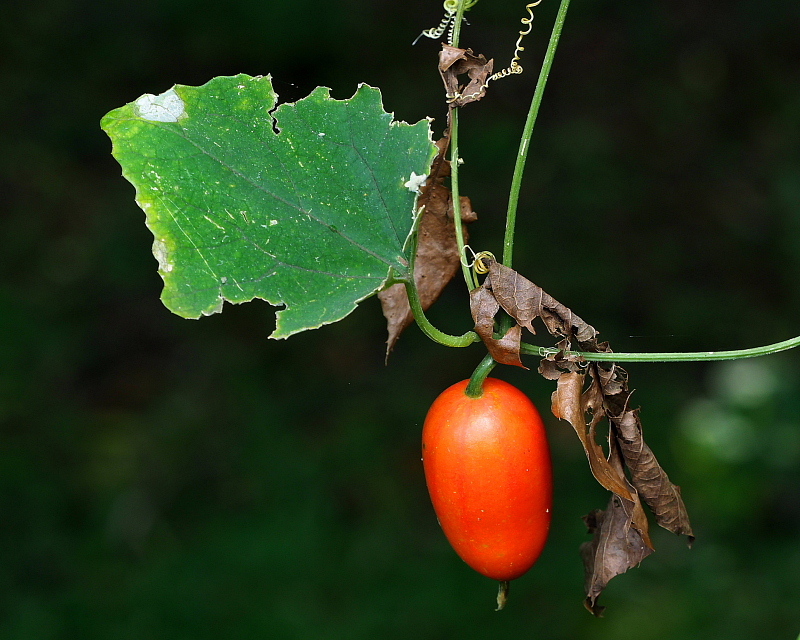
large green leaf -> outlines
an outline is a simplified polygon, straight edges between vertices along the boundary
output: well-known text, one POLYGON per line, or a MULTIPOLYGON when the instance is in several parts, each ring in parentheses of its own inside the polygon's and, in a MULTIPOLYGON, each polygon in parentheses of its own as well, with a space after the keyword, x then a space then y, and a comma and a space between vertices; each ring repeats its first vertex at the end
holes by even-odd
POLYGON ((341 319, 353 310, 358 302, 381 288, 390 274, 408 271, 403 249, 413 224, 414 194, 405 183, 414 186, 414 175, 427 174, 434 152, 427 120, 413 125, 395 122, 383 109, 379 90, 363 84, 349 100, 333 100, 326 88, 318 88, 305 99, 279 106, 269 77, 235 76, 215 78, 199 88, 177 85, 159 96, 147 95, 106 115, 101 124, 113 141, 113 153, 136 190, 136 199, 155 238, 153 248, 164 283, 163 302, 173 313, 193 318, 221 311, 224 300, 239 303, 258 298, 286 308, 279 312, 274 337, 283 337, 341 319))

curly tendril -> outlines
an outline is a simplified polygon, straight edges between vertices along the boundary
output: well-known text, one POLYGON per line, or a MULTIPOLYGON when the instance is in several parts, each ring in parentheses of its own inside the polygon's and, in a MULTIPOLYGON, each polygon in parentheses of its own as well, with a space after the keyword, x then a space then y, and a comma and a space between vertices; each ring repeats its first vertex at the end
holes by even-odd
MULTIPOLYGON (((455 21, 460 0, 445 0, 443 4, 445 14, 441 21, 437 27, 425 30, 416 38, 412 45, 417 43, 422 36, 434 39, 440 39, 446 30, 448 32, 447 43, 452 46, 455 21)), ((463 0, 464 6, 464 11, 468 10, 478 2, 478 0, 463 0)))
POLYGON ((491 252, 487 251, 480 251, 475 257, 473 267, 476 273, 480 275, 488 273, 489 269, 484 262, 485 259, 488 259, 492 261, 496 261, 495 256, 491 252))
POLYGON ((526 27, 519 31, 519 35, 515 45, 515 50, 511 61, 509 67, 492 75, 487 79, 486 84, 491 81, 500 79, 511 75, 523 73, 523 68, 519 63, 520 59, 520 55, 524 48, 521 43, 524 37, 528 35, 532 29, 532 24, 534 17, 533 8, 539 5, 542 0, 536 0, 538 1, 527 4, 525 8, 528 13, 528 17, 524 17, 519 21, 526 27))

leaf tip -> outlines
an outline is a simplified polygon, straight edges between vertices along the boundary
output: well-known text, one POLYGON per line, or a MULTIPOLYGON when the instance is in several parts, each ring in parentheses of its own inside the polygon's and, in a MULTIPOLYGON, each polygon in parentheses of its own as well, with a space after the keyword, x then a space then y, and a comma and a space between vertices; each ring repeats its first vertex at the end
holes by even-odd
POLYGON ((603 614, 605 610, 605 607, 597 604, 597 598, 587 597, 584 601, 584 607, 594 616, 599 618, 603 617, 603 614))

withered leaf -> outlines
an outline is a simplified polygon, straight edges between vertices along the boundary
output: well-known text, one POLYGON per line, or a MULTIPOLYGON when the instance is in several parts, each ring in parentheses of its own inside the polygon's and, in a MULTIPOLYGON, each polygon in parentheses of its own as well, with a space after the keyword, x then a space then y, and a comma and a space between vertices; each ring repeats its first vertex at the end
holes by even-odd
POLYGON ((612 416, 611 419, 616 428, 616 436, 626 465, 630 472, 632 484, 653 512, 657 523, 662 527, 674 533, 687 536, 690 546, 694 538, 689 518, 679 488, 671 482, 650 448, 644 441, 638 410, 630 410, 617 417, 612 416))
MULTIPOLYGON (((439 297, 446 286, 460 268, 460 262, 453 219, 454 214, 451 191, 443 182, 450 174, 450 163, 444 157, 448 143, 448 138, 443 138, 436 143, 440 150, 432 165, 431 172, 417 200, 417 207, 424 207, 419 225, 416 257, 414 267, 414 276, 423 309, 427 310, 439 297)), ((394 347, 400 335, 414 320, 408 301, 405 285, 396 283, 378 294, 388 328, 387 357, 394 347)), ((473 222, 477 217, 471 207, 469 198, 461 196, 461 222, 473 222)), ((468 231, 463 228, 465 239, 468 231)))
POLYGON ((521 329, 518 324, 508 330, 502 338, 497 339, 493 337, 494 331, 494 318, 500 307, 490 289, 486 288, 485 283, 470 292, 470 306, 472 315, 475 322, 475 330, 482 339, 493 359, 498 363, 519 366, 525 368, 520 358, 521 329))
POLYGON ((616 468, 609 462, 603 449, 596 441, 596 426, 603 416, 602 407, 602 398, 598 398, 599 386, 594 383, 583 393, 584 375, 576 372, 565 372, 558 378, 557 387, 552 396, 552 412, 557 418, 566 420, 572 425, 584 448, 593 475, 603 487, 630 501, 634 500, 622 468, 616 468), (590 404, 594 409, 587 425, 584 417, 590 404))
POLYGON ((588 610, 598 617, 605 608, 597 604, 597 600, 611 579, 637 565, 645 558, 653 552, 652 546, 646 543, 639 530, 631 526, 631 512, 633 505, 613 493, 605 510, 596 510, 584 517, 589 533, 593 534, 593 539, 581 545, 581 555, 584 563, 586 599, 584 603, 588 610))
POLYGON ((605 367, 595 363, 591 370, 602 390, 606 414, 614 428, 613 434, 617 441, 626 466, 630 473, 632 483, 655 516, 657 524, 674 533, 687 536, 690 546, 694 538, 687 511, 678 486, 674 485, 658 462, 654 454, 643 438, 639 410, 629 408, 631 392, 628 388, 628 379, 627 372, 616 364, 605 367))
POLYGON ((486 93, 487 78, 493 73, 493 60, 487 61, 483 55, 476 55, 469 49, 461 49, 443 43, 439 58, 439 70, 444 83, 448 102, 452 107, 461 107, 467 104, 481 99, 486 93), (469 81, 464 85, 459 83, 458 76, 467 74, 469 81))
POLYGON ((532 323, 537 317, 541 317, 548 330, 552 335, 570 340, 574 337, 585 350, 599 351, 602 347, 596 342, 597 331, 568 308, 556 300, 532 282, 513 270, 493 260, 486 260, 492 290, 500 306, 522 326, 535 333, 532 323))
POLYGON ((558 361, 554 358, 543 358, 540 362, 538 370, 543 377, 548 380, 558 380, 564 370, 558 361))
POLYGON ((604 367, 597 363, 590 363, 591 383, 583 392, 584 375, 573 371, 563 371, 559 377, 557 390, 553 395, 553 414, 571 423, 583 445, 595 478, 613 494, 606 512, 597 511, 587 516, 587 523, 594 536, 592 541, 582 546, 586 575, 586 607, 597 616, 604 610, 597 603, 597 599, 610 580, 634 566, 653 551, 648 522, 640 500, 644 499, 655 515, 658 524, 672 531, 688 535, 691 543, 692 535, 687 513, 678 488, 671 483, 641 436, 640 412, 628 408, 631 393, 627 386, 627 372, 615 365, 604 367), (607 459, 603 457, 602 448, 596 443, 594 427, 605 416, 609 423, 609 454, 607 459), (625 474, 623 463, 630 473, 631 480, 625 474))
MULTIPOLYGON (((584 562, 586 598, 584 604, 595 615, 601 615, 603 608, 597 605, 597 600, 610 580, 638 564, 654 551, 648 530, 648 523, 637 492, 632 488, 630 500, 615 493, 611 495, 606 511, 595 510, 584 518, 593 539, 581 546, 581 554, 584 562)), ((622 476, 623 472, 621 455, 618 445, 612 440, 610 444, 609 465, 622 476)))
POLYGON ((625 370, 614 363, 609 364, 599 365, 594 369, 593 373, 601 386, 603 394, 612 413, 623 410, 628 404, 629 394, 627 384, 627 373, 625 370))

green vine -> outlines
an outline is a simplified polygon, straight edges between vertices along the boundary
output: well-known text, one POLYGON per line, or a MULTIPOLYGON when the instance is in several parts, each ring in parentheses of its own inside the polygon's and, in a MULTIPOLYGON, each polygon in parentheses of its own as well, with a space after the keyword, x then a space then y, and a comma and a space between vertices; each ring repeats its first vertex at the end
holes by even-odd
MULTIPOLYGON (((794 338, 760 347, 738 350, 717 351, 683 352, 602 353, 592 352, 564 351, 565 356, 582 358, 587 361, 624 362, 679 362, 702 361, 716 361, 748 358, 774 354, 800 346, 800 336, 794 338)), ((522 354, 546 357, 559 353, 559 349, 552 347, 543 347, 522 343, 521 348, 522 354)))
MULTIPOLYGON (((458 108, 448 105, 448 125, 450 140, 450 152, 451 174, 450 184, 453 204, 455 232, 463 276, 469 292, 478 286, 471 271, 470 267, 465 264, 465 245, 461 220, 461 205, 459 185, 459 173, 458 108)), ((450 45, 458 47, 464 10, 475 3, 468 0, 461 0, 456 11, 450 45)))
POLYGON ((423 309, 414 277, 414 273, 418 240, 418 231, 416 230, 412 233, 409 249, 409 266, 405 278, 397 279, 405 285, 410 307, 416 323, 427 336, 436 342, 449 347, 466 347, 481 339, 474 331, 469 331, 460 336, 454 336, 443 332, 434 326, 427 318, 423 309))
POLYGON ((465 246, 463 228, 461 221, 461 204, 458 177, 459 173, 458 150, 458 109, 450 106, 449 113, 450 130, 451 178, 451 189, 453 206, 454 226, 462 272, 469 291, 475 289, 478 285, 469 266, 465 261, 465 246))
POLYGON ((454 336, 443 332, 435 327, 426 317, 420 301, 417 289, 412 279, 404 281, 411 309, 416 322, 422 331, 430 338, 436 342, 449 347, 466 347, 481 339, 477 335, 474 331, 469 331, 459 336, 454 336))
POLYGON ((511 184, 508 204, 504 242, 503 264, 508 267, 512 267, 514 238, 518 203, 522 180, 533 130, 542 100, 544 91, 563 27, 570 0, 561 0, 561 2, 542 65, 523 131, 518 152, 511 184))

